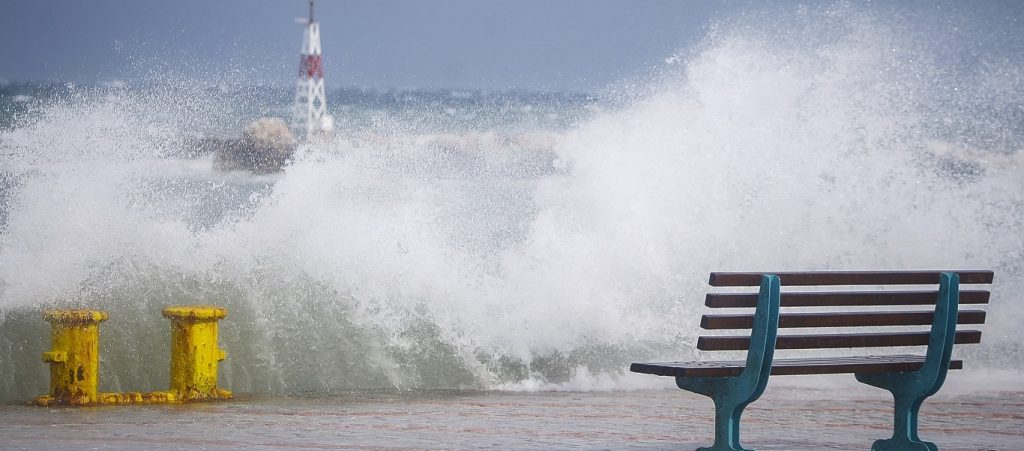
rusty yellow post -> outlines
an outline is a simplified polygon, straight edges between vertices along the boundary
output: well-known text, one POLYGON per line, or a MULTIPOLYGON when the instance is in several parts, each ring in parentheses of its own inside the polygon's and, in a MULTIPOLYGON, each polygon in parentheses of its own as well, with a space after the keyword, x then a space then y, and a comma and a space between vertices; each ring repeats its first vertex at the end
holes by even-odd
POLYGON ((92 310, 72 310, 63 309, 45 311, 43 316, 45 320, 51 323, 52 350, 42 353, 42 360, 50 365, 50 395, 35 397, 35 403, 42 405, 83 405, 94 404, 99 401, 98 386, 99 354, 99 323, 108 319, 107 312, 92 310))
POLYGON ((218 362, 226 358, 226 352, 217 346, 218 321, 226 317, 227 313, 226 309, 212 306, 175 306, 166 308, 162 312, 163 316, 171 320, 170 391, 178 401, 188 401, 231 397, 230 391, 217 387, 217 376, 218 362))

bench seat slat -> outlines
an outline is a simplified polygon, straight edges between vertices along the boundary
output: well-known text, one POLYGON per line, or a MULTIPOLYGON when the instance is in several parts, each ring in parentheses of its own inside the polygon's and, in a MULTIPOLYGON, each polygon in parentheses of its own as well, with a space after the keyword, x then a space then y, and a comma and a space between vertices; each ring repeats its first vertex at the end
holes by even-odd
MULTIPOLYGON (((785 292, 780 295, 780 307, 835 307, 858 306, 915 305, 934 305, 937 299, 938 291, 905 291, 871 292, 867 291, 837 292, 785 292)), ((705 300, 705 306, 712 308, 752 308, 756 306, 758 293, 707 293, 705 300)), ((961 290, 959 304, 987 304, 990 297, 990 292, 985 290, 961 290)))
MULTIPOLYGON (((825 334, 787 335, 778 335, 776 342, 776 349, 813 349, 836 348, 881 347, 912 346, 922 346, 928 344, 929 332, 902 332, 896 333, 825 334)), ((702 336, 698 338, 697 349, 707 351, 736 350, 749 350, 750 336, 702 336)), ((981 332, 976 330, 962 330, 956 332, 955 344, 976 344, 981 342, 981 332)))
MULTIPOLYGON (((885 355, 883 356, 866 356, 831 358, 808 358, 774 359, 772 366, 771 375, 832 374, 863 372, 897 372, 914 371, 920 368, 924 361, 924 356, 912 355, 885 355)), ((745 365, 745 361, 697 361, 693 362, 633 363, 630 368, 630 372, 677 377, 719 377, 740 375, 745 365)), ((963 368, 963 360, 951 360, 949 369, 957 370, 963 368)))
MULTIPOLYGON (((897 326, 930 325, 933 321, 934 311, 888 311, 886 312, 848 312, 826 313, 789 313, 780 315, 778 326, 782 328, 817 328, 840 327, 897 326)), ((721 329, 751 329, 753 325, 753 314, 735 314, 733 315, 703 315, 701 321, 701 328, 710 330, 721 329)), ((987 312, 978 310, 965 310, 958 313, 958 324, 984 324, 987 312)))
POLYGON ((779 276, 781 285, 786 286, 800 285, 804 286, 817 285, 915 285, 938 284, 941 272, 956 272, 959 276, 961 284, 991 284, 993 279, 993 271, 983 270, 944 271, 935 270, 931 271, 868 271, 864 272, 846 271, 788 272, 763 273, 741 272, 715 272, 710 275, 709 282, 711 286, 759 286, 762 274, 773 274, 779 276))

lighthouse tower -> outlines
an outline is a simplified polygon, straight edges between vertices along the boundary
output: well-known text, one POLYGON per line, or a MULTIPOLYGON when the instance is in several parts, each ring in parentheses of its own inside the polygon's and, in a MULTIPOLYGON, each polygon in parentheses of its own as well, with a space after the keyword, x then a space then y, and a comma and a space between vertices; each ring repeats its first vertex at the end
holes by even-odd
POLYGON ((298 75, 294 105, 292 126, 299 133, 305 133, 306 139, 323 135, 331 131, 333 120, 326 112, 326 104, 319 25, 314 19, 314 1, 309 0, 309 20, 296 19, 305 24, 305 28, 298 75))

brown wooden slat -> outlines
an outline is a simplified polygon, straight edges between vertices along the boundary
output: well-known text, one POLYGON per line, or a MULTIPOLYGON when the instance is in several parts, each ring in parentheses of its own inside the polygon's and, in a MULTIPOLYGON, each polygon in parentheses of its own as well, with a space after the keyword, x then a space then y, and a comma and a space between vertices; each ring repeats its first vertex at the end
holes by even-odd
MULTIPOLYGON (((899 372, 914 371, 920 368, 924 361, 924 356, 910 355, 892 355, 890 356, 870 356, 825 358, 775 359, 772 366, 771 375, 820 374, 837 374, 861 372, 899 372)), ((634 363, 630 367, 631 372, 677 377, 710 377, 739 376, 745 365, 745 361, 699 361, 697 362, 634 363)), ((951 360, 949 369, 958 370, 963 368, 963 360, 951 360)))
MULTIPOLYGON (((779 322, 779 328, 867 327, 872 326, 898 326, 931 325, 935 312, 929 311, 907 311, 901 312, 885 311, 883 312, 799 313, 789 313, 780 315, 779 322)), ((740 314, 738 315, 703 315, 701 321, 701 328, 710 330, 721 329, 751 329, 753 324, 753 314, 740 314)), ((977 310, 958 311, 958 324, 984 324, 986 312, 977 310)))
MULTIPOLYGON (((837 374, 850 373, 874 373, 914 371, 920 369, 925 360, 925 356, 909 355, 898 355, 894 356, 870 356, 827 358, 807 358, 777 359, 773 360, 771 375, 837 374)), ((958 370, 963 368, 963 360, 951 360, 949 369, 958 370)))
POLYGON ((938 284, 940 272, 955 272, 959 274, 961 284, 988 284, 992 283, 994 272, 987 270, 952 270, 948 271, 931 270, 927 271, 824 271, 802 272, 766 272, 762 273, 744 272, 714 272, 710 274, 709 282, 710 286, 759 286, 762 274, 774 274, 779 276, 781 285, 787 286, 834 285, 890 285, 913 284, 938 284))
MULTIPOLYGON (((855 291, 833 292, 781 292, 780 303, 781 307, 817 307, 903 305, 934 305, 939 291, 855 291)), ((707 293, 705 300, 705 306, 712 308, 751 308, 756 306, 758 293, 707 293)), ((987 304, 990 298, 990 292, 985 290, 961 290, 959 304, 987 304)))
MULTIPOLYGON (((776 342, 776 349, 813 349, 836 348, 881 347, 914 346, 928 345, 929 332, 901 332, 895 333, 828 334, 782 335, 778 336, 776 342)), ((698 338, 697 349, 708 351, 733 350, 749 350, 749 336, 702 336, 698 338)), ((955 344, 973 344, 980 343, 981 332, 976 330, 956 331, 955 344)))

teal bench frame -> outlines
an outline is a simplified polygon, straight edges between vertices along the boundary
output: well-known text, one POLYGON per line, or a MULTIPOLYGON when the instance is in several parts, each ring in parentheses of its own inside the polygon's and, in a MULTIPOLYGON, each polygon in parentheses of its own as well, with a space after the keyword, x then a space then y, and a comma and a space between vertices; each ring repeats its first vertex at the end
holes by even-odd
MULTIPOLYGON (((917 433, 919 410, 925 400, 939 391, 950 368, 952 351, 957 334, 960 276, 955 272, 931 272, 938 275, 939 288, 927 341, 927 350, 919 369, 908 371, 885 371, 865 365, 860 367, 863 371, 851 370, 818 370, 803 372, 791 365, 785 374, 811 374, 852 372, 859 382, 890 391, 894 399, 893 437, 874 441, 872 450, 938 450, 937 444, 921 440, 917 433)), ((699 448, 700 451, 731 451, 746 450, 740 444, 740 419, 745 407, 758 399, 765 389, 772 373, 779 326, 781 283, 779 275, 763 274, 760 278, 760 283, 746 358, 740 373, 734 376, 675 376, 678 388, 710 397, 715 405, 715 441, 711 447, 699 448)), ((651 364, 633 363, 630 371, 670 376, 677 367, 701 362, 651 364)), ((972 283, 991 283, 992 273, 988 271, 966 271, 972 283)), ((830 274, 826 273, 789 273, 799 275, 830 274)), ((873 273, 846 273, 846 275, 860 275, 873 273)), ((797 283, 797 285, 817 285, 813 283, 797 283)), ((984 291, 986 303, 988 294, 984 291)))

